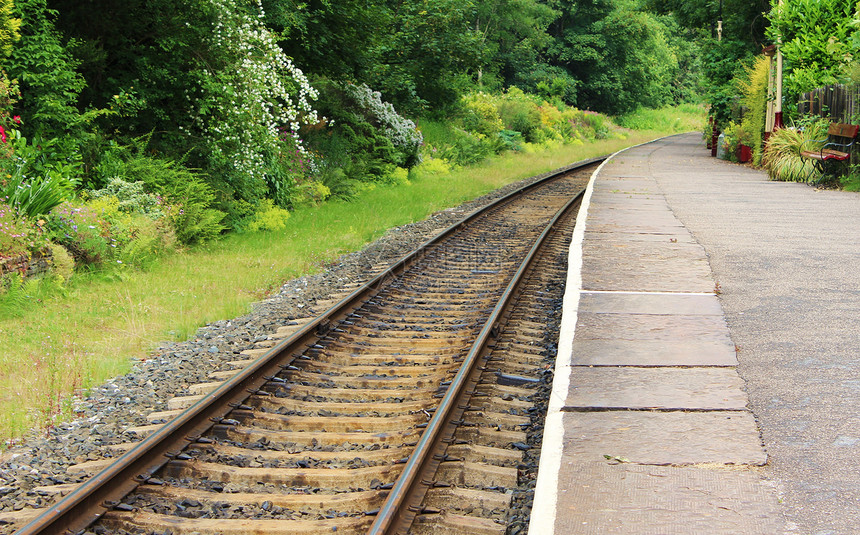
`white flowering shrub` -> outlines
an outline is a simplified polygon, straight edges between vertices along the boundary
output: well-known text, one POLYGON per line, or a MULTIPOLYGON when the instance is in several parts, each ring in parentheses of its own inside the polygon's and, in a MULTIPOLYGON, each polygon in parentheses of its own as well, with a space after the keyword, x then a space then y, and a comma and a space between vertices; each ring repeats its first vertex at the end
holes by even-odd
POLYGON ((188 90, 188 98, 196 115, 194 129, 189 135, 201 134, 210 160, 210 169, 225 173, 224 178, 240 199, 257 200, 268 190, 266 179, 272 160, 285 151, 310 157, 297 133, 302 125, 318 123, 319 119, 312 103, 317 97, 317 93, 301 70, 284 54, 264 24, 264 13, 260 0, 245 2, 238 0, 206 0, 213 27, 202 39, 207 54, 201 58, 197 87, 188 90))
POLYGON ((420 150, 423 140, 422 135, 413 121, 399 115, 392 104, 382 101, 380 92, 371 90, 366 84, 359 85, 347 84, 344 89, 347 96, 356 104, 357 112, 363 115, 387 137, 398 151, 402 153, 403 157, 402 166, 411 167, 420 162, 420 150))

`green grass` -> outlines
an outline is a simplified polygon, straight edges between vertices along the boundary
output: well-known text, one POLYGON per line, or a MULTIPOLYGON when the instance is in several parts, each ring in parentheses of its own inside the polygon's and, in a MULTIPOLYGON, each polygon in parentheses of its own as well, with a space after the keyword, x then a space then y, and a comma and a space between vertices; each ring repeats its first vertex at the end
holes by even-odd
POLYGON ((12 440, 34 426, 46 426, 71 416, 68 395, 129 371, 134 358, 143 358, 162 341, 187 339, 203 324, 248 313, 250 303, 260 300, 286 280, 321 270, 325 264, 380 237, 388 228, 424 219, 435 211, 462 203, 511 182, 673 132, 673 130, 632 132, 627 139, 613 139, 582 145, 563 145, 527 153, 509 153, 486 161, 480 166, 458 169, 446 175, 422 175, 419 168, 410 178, 412 184, 365 191, 351 202, 336 201, 295 211, 283 231, 236 234, 187 252, 163 258, 145 271, 130 270, 76 276, 65 292, 43 297, 41 304, 23 309, 16 316, 0 318, 0 441, 12 440))
POLYGON ((615 122, 621 126, 636 130, 648 130, 664 132, 674 132, 701 131, 704 125, 704 118, 705 110, 701 105, 693 104, 684 104, 679 106, 656 109, 647 109, 641 108, 629 114, 616 118, 615 122))

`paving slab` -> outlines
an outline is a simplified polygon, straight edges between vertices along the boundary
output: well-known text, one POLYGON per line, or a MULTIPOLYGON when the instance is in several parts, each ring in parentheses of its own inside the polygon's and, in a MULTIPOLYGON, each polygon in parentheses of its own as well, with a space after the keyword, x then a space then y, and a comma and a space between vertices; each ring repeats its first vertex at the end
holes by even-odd
POLYGON ((621 340, 609 339, 597 340, 575 339, 572 344, 571 365, 576 366, 610 366, 614 367, 631 366, 643 367, 666 366, 680 367, 685 366, 738 366, 734 343, 728 339, 720 341, 692 340, 621 340))
POLYGON ((564 495, 555 525, 555 532, 561 534, 604 535, 685 535, 689 534, 772 535, 780 532, 780 524, 774 520, 771 508, 766 505, 774 490, 753 470, 729 470, 719 467, 692 467, 644 466, 632 464, 584 463, 565 461, 561 467, 560 480, 565 482, 564 495))
POLYGON ((565 410, 571 411, 580 410, 639 409, 684 410, 746 410, 748 401, 746 394, 743 390, 743 382, 734 369, 714 367, 692 368, 652 367, 648 368, 630 367, 611 368, 607 367, 578 367, 573 369, 569 393, 565 405, 565 410))
POLYGON ((610 340, 703 340, 721 342, 727 342, 731 340, 723 317, 703 315, 664 315, 642 314, 605 314, 589 312, 581 312, 578 316, 576 339, 581 340, 603 339, 610 340))
POLYGON ((724 411, 702 412, 601 411, 597 412, 566 412, 562 418, 565 431, 563 446, 563 460, 587 462, 602 461, 605 455, 624 459, 632 463, 658 465, 682 465, 707 463, 753 465, 764 465, 767 460, 752 414, 747 411, 724 411))
POLYGON ((612 292, 592 292, 585 291, 580 295, 579 309, 582 312, 609 313, 648 314, 667 315, 703 315, 722 316, 723 314, 718 298, 712 294, 697 295, 681 294, 659 294, 612 292))

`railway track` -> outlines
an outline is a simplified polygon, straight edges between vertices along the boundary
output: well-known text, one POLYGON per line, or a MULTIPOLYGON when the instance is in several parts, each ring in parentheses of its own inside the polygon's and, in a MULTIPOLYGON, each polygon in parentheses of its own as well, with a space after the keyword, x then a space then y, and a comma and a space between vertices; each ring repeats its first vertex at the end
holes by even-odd
POLYGON ((546 370, 547 316, 561 297, 566 251, 579 197, 596 162, 585 163, 511 195, 447 230, 308 323, 221 382, 188 409, 169 414, 174 417, 17 533, 287 534, 316 533, 505 533, 513 488, 521 484, 523 451, 530 449, 525 429, 534 425, 535 393, 546 370))

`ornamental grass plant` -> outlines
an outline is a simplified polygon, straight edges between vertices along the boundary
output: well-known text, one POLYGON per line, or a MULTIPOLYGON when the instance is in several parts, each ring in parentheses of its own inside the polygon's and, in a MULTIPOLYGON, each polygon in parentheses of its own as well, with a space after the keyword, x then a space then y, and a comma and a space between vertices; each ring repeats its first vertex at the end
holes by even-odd
POLYGON ((763 154, 762 163, 772 180, 800 182, 806 182, 814 177, 815 171, 811 163, 801 156, 802 151, 815 149, 821 144, 816 142, 826 138, 827 134, 828 121, 816 118, 812 118, 798 122, 794 127, 777 129, 772 133, 767 142, 763 154))

